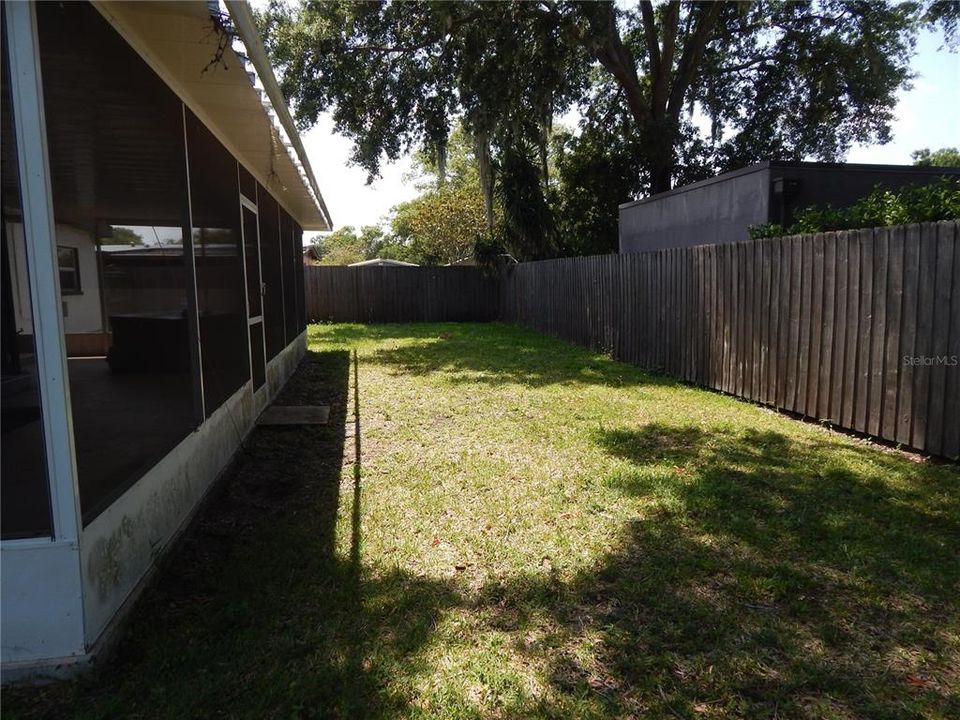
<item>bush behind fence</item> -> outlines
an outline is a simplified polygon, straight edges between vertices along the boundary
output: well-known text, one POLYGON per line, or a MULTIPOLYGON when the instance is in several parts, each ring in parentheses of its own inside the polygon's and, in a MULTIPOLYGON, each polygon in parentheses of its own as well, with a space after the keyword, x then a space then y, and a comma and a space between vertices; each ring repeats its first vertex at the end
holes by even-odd
POLYGON ((313 319, 356 322, 463 321, 503 320, 517 323, 689 382, 953 459, 960 455, 960 252, 957 221, 824 233, 634 254, 568 258, 521 264, 492 275, 475 268, 307 268, 308 313, 313 319))

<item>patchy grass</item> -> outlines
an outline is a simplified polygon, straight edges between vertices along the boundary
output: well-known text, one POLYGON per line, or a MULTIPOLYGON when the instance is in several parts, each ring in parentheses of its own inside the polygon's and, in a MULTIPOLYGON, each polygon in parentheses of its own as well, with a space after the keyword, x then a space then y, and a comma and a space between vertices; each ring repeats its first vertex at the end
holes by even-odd
POLYGON ((693 389, 530 332, 504 325, 313 326, 309 333, 316 360, 288 396, 334 403, 333 424, 325 430, 261 428, 252 436, 237 474, 171 560, 158 587, 141 601, 117 656, 98 673, 78 682, 4 693, 4 716, 146 717, 733 718, 944 718, 960 716, 960 473, 955 466, 919 461, 710 392, 693 389), (359 356, 360 452, 341 426, 352 427, 353 400, 347 400, 345 352, 355 348, 359 356))

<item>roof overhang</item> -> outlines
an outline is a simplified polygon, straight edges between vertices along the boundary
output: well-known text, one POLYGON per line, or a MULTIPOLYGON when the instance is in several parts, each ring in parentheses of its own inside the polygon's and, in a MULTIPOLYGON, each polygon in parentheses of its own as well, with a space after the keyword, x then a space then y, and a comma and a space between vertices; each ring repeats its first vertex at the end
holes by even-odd
POLYGON ((93 4, 152 68, 305 230, 330 231, 332 223, 298 134, 286 106, 245 2, 230 2, 229 7, 239 37, 254 68, 249 68, 245 60, 232 47, 232 37, 226 35, 204 1, 154 2, 105 2, 96 0, 93 4), (258 78, 263 89, 254 85, 258 78))

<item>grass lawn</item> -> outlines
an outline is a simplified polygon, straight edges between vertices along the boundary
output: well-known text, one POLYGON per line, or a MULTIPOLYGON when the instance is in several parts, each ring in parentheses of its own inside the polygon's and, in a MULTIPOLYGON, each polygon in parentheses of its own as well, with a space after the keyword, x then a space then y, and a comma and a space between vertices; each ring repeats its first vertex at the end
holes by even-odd
POLYGON ((956 466, 922 462, 711 392, 693 389, 540 335, 505 325, 434 325, 310 327, 311 362, 302 368, 283 401, 331 402, 334 416, 329 428, 260 428, 246 446, 239 469, 167 563, 160 582, 140 601, 114 659, 80 682, 5 692, 3 716, 146 717, 687 718, 960 718, 960 474, 956 466), (354 397, 347 394, 348 354, 358 350, 360 442, 352 434, 354 397))

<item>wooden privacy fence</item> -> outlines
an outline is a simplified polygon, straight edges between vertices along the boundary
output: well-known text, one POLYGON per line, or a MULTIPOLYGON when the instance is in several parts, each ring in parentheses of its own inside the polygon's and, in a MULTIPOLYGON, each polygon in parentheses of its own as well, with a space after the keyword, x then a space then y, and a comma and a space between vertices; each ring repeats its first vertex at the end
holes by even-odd
POLYGON ((353 269, 309 268, 308 288, 322 286, 314 316, 321 319, 371 321, 500 319, 520 324, 696 384, 953 459, 960 455, 960 252, 957 221, 877 229, 818 234, 633 254, 561 259, 521 264, 505 270, 496 280, 473 268, 422 268, 404 280, 405 269, 378 268, 382 275, 360 275, 353 269), (459 303, 457 313, 437 310, 441 302, 459 303))
POLYGON ((651 369, 662 370, 683 380, 937 454, 956 458, 960 449, 960 258, 957 221, 900 227, 808 235, 635 254, 562 259, 520 265, 502 282, 501 317, 651 369))
POLYGON ((494 321, 499 318, 499 279, 475 267, 464 266, 448 267, 339 267, 305 266, 305 287, 307 316, 311 321, 362 322, 494 321))

